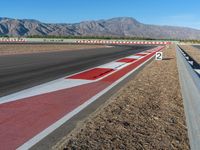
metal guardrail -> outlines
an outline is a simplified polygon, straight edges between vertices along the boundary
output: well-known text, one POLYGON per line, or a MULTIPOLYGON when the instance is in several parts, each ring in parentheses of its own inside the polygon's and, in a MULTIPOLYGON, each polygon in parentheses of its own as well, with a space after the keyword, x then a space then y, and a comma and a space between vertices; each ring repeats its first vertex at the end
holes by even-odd
POLYGON ((196 70, 194 69, 199 67, 196 62, 179 47, 177 45, 176 52, 177 58, 177 62, 179 73, 179 77, 181 88, 184 106, 185 113, 186 117, 186 122, 188 129, 188 134, 189 138, 190 146, 192 150, 200 150, 200 78, 197 72, 193 71, 196 70))
POLYGON ((196 60, 191 57, 193 56, 191 56, 180 47, 178 46, 181 52, 190 65, 192 67, 199 77, 200 77, 200 65, 196 60))

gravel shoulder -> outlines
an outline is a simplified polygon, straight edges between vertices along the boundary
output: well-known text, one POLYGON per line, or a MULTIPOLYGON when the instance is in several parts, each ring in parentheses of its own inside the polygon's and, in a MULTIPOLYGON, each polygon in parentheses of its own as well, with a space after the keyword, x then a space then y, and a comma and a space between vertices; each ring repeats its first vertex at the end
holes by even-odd
POLYGON ((0 55, 5 55, 22 54, 33 53, 50 52, 60 51, 75 50, 87 49, 98 48, 102 48, 106 46, 102 45, 93 45, 69 44, 0 44, 0 55))
POLYGON ((172 149, 189 149, 189 143, 187 133, 187 127, 186 127, 184 110, 182 97, 180 91, 177 66, 176 61, 175 46, 173 45, 163 51, 165 59, 161 61, 153 61, 149 64, 139 73, 125 86, 114 95, 103 105, 99 108, 85 120, 78 125, 72 132, 55 145, 52 149, 127 149, 172 149))
POLYGON ((190 56, 200 64, 200 50, 197 48, 190 45, 181 45, 180 47, 184 49, 190 56))

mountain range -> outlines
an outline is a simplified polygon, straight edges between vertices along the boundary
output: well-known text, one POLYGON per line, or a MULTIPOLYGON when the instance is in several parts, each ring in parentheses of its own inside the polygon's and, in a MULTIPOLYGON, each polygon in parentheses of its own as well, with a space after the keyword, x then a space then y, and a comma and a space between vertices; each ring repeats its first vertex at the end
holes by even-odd
POLYGON ((36 20, 28 19, 18 19, 4 18, 0 17, 0 36, 23 36, 38 35, 42 35, 77 36, 101 36, 124 37, 138 37, 142 38, 165 39, 200 39, 200 30, 185 27, 165 26, 153 25, 145 24, 141 23, 133 18, 127 17, 122 17, 114 18, 106 20, 90 21, 85 21, 78 23, 68 24, 70 23, 44 23, 36 20))

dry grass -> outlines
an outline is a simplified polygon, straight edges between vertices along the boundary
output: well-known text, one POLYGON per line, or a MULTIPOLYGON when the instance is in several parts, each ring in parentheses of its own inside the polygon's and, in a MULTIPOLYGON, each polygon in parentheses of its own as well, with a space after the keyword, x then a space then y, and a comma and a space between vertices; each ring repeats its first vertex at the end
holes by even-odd
POLYGON ((86 49, 99 48, 106 47, 103 45, 87 45, 69 44, 0 44, 0 55, 4 55, 19 54, 31 53, 46 52, 58 51, 75 50, 86 49))
POLYGON ((190 45, 181 45, 181 49, 182 48, 193 58, 200 64, 200 50, 199 49, 194 47, 190 45))
POLYGON ((164 56, 168 59, 161 61, 154 61, 152 62, 124 87, 116 94, 109 99, 105 105, 100 108, 68 135, 61 141, 54 146, 53 149, 108 149, 144 149, 148 150, 153 149, 153 150, 162 149, 189 149, 189 146, 187 134, 187 128, 185 122, 183 103, 180 90, 176 61, 175 50, 174 46, 172 46, 164 51, 164 56))

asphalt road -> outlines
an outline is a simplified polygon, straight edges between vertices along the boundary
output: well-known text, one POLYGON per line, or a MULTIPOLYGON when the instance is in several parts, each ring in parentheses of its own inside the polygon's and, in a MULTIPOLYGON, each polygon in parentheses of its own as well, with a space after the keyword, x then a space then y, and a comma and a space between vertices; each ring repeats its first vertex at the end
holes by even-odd
POLYGON ((73 51, 51 52, 46 53, 24 54, 18 55, 0 56, 0 97, 22 90, 28 88, 35 86, 39 84, 53 80, 74 73, 99 65, 106 63, 119 58, 146 50, 151 48, 154 46, 133 46, 129 47, 125 46, 118 46, 111 48, 106 48, 79 50, 73 51))
POLYGON ((194 47, 198 48, 200 51, 200 45, 191 45, 194 47))

